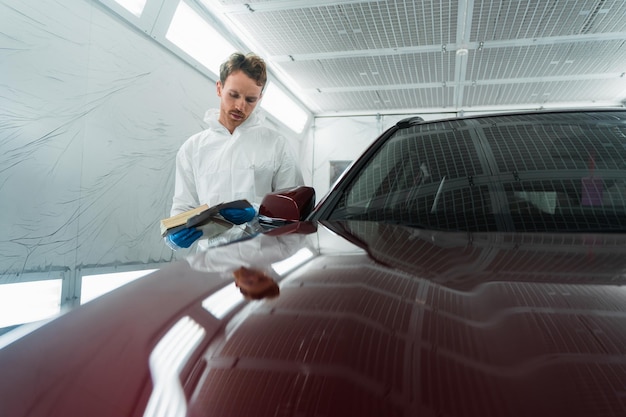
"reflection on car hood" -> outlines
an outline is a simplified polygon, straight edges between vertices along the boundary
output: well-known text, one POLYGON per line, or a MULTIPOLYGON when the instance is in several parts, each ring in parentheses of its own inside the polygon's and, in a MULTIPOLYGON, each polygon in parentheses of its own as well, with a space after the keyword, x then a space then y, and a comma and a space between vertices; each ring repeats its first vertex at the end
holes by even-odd
POLYGON ((337 222, 320 224, 300 223, 231 245, 214 248, 133 283, 73 311, 0 351, 0 415, 153 415, 158 410, 175 410, 164 415, 218 416, 347 415, 371 416, 418 415, 473 416, 566 416, 623 415, 626 407, 626 289, 625 236, 614 235, 476 234, 426 231, 370 222, 337 222), (242 285, 258 285, 272 281, 281 289, 265 298, 253 299, 241 296, 242 285), (243 267, 246 284, 234 283, 233 272, 243 267))

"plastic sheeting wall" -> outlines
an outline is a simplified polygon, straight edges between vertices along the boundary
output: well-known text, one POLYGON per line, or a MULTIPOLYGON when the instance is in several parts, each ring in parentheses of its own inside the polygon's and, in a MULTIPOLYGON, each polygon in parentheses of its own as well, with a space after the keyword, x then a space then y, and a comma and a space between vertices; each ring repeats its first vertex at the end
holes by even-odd
POLYGON ((188 136, 203 129, 202 118, 206 108, 218 106, 214 83, 153 41, 122 22, 98 3, 82 0, 46 0, 40 1, 4 0, 0 5, 0 85, 0 231, 0 283, 7 283, 29 273, 99 266, 166 262, 173 258, 173 252, 164 245, 159 234, 158 221, 169 214, 173 189, 176 150, 188 136))

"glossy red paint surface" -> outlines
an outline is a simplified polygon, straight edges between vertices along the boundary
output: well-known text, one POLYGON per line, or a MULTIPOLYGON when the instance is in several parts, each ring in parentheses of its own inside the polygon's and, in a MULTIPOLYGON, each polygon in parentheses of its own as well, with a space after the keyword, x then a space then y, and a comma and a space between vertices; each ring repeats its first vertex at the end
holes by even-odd
POLYGON ((266 195, 261 204, 259 210, 260 215, 268 217, 277 220, 297 221, 302 220, 311 212, 315 203, 315 192, 312 187, 301 186, 286 190, 282 190, 266 195))
POLYGON ((618 234, 483 234, 434 232, 367 222, 341 222, 316 225, 303 223, 242 242, 213 249, 151 275, 81 307, 0 350, 0 416, 137 416, 158 414, 146 410, 147 404, 161 404, 153 410, 169 410, 165 397, 182 399, 182 414, 167 412, 162 415, 219 416, 619 416, 626 415, 626 276, 625 237, 618 234), (233 272, 242 266, 277 281, 279 295, 259 300, 246 300, 234 285, 233 272), (181 333, 169 337, 183 317, 196 338, 181 333), (162 362, 153 358, 165 339, 173 340, 162 362))

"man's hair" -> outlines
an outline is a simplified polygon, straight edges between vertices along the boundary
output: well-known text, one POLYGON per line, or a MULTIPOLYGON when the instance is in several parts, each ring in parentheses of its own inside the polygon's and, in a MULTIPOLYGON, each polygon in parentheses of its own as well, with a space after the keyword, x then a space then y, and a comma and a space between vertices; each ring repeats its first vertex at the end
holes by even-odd
POLYGON ((226 81, 226 78, 234 72, 241 71, 256 82, 257 85, 263 88, 267 81, 267 76, 266 65, 263 59, 253 53, 244 54, 239 52, 231 54, 228 60, 221 64, 220 69, 220 81, 223 87, 226 81))

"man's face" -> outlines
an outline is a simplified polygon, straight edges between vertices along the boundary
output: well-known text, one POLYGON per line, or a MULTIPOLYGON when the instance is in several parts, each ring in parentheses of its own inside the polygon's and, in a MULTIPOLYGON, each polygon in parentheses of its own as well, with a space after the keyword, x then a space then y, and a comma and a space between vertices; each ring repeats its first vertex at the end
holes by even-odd
POLYGON ((257 85, 255 80, 254 80, 241 71, 237 71, 230 74, 226 79, 223 86, 219 80, 217 83, 217 94, 220 98, 220 109, 219 122, 227 128, 231 133, 249 117, 261 98, 262 94, 262 87, 257 85))

